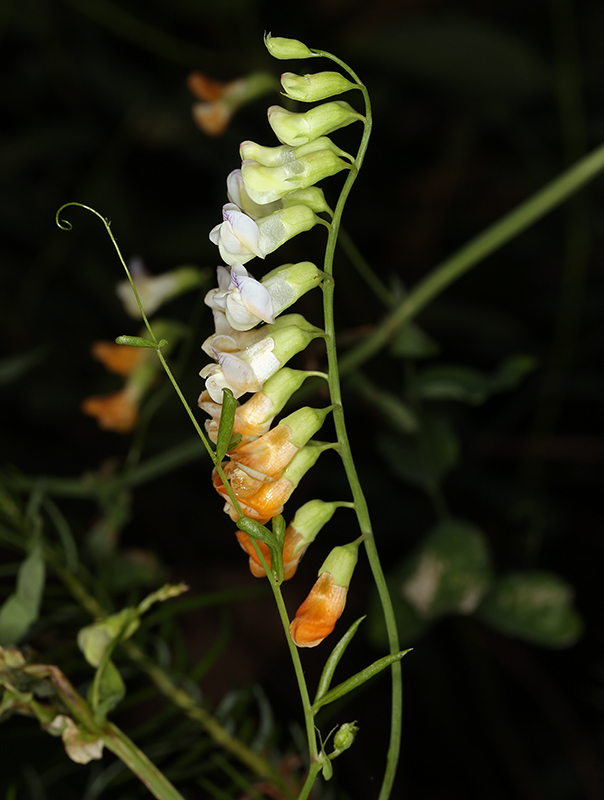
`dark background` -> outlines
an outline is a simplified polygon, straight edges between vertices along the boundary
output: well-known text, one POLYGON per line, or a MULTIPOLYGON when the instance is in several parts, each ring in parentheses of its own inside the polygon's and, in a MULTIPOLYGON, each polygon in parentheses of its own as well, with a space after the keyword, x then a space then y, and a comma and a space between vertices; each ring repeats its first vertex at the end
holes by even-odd
MULTIPOLYGON (((386 285, 410 288, 444 258, 600 142, 604 138, 602 56, 604 10, 598 1, 507 2, 349 1, 294 3, 104 0, 5 3, 0 12, 2 91, 0 325, 3 358, 17 358, 17 372, 3 373, 0 450, 10 474, 72 478, 120 464, 130 451, 131 438, 102 431, 78 409, 83 398, 119 387, 88 354, 91 341, 137 332, 114 296, 122 270, 100 221, 80 209, 68 209, 72 232, 57 229, 54 214, 64 202, 80 201, 108 216, 125 258, 140 255, 152 273, 191 263, 213 270, 219 261, 207 233, 220 219, 226 174, 238 166, 238 144, 243 138, 275 145, 264 111, 278 96, 267 96, 240 110, 223 136, 212 140, 194 126, 186 78, 191 69, 227 81, 257 69, 307 69, 271 61, 261 41, 265 29, 337 53, 364 78, 374 102, 375 136, 346 212, 345 225, 386 285)), ((460 439, 460 458, 440 484, 452 514, 476 524, 486 535, 497 571, 525 568, 552 569, 572 584, 586 630, 576 646, 549 649, 497 632, 472 617, 447 616, 421 635, 405 664, 404 743, 395 797, 417 800, 491 799, 566 800, 604 798, 602 655, 602 371, 602 180, 597 178, 587 190, 486 260, 437 299, 417 320, 440 345, 439 360, 490 371, 511 352, 532 355, 538 367, 518 388, 476 407, 445 402, 440 409, 460 439)), ((256 587, 209 483, 209 460, 203 456, 131 492, 119 546, 156 554, 149 580, 186 580, 195 592, 256 587)), ((291 750, 291 721, 300 719, 299 700, 271 599, 267 596, 183 615, 177 626, 181 665, 200 659, 229 622, 229 644, 200 685, 207 703, 216 706, 227 691, 260 684, 277 718, 273 747, 291 750)), ((437 517, 423 490, 400 481, 383 448, 393 430, 350 381, 344 387, 351 439, 385 565, 394 566, 413 551, 437 517)), ((38 733, 36 722, 12 720, 0 728, 0 785, 20 797, 84 797, 82 767, 51 771, 61 745, 38 733)), ((387 738, 388 682, 385 676, 356 697, 334 722, 358 718, 361 730, 354 749, 336 762, 335 796, 363 799, 377 796, 387 738)), ((342 255, 336 262, 337 325, 345 348, 385 314, 342 255)), ((167 307, 165 314, 192 323, 191 350, 178 361, 181 387, 192 406, 203 385, 197 374, 207 360, 198 347, 211 330, 211 317, 190 294, 167 307)), ((176 397, 168 392, 140 442, 143 460, 192 437, 190 425, 176 397)), ((296 493, 295 507, 317 495, 329 500, 347 493, 335 454, 326 454, 296 493)), ((355 538, 340 520, 308 556, 285 595, 291 609, 303 599, 329 546, 355 538)), ((51 635, 42 624, 31 642, 44 659, 61 657, 86 679, 67 643, 87 618, 74 614, 51 635)), ((363 368, 368 379, 402 397, 410 366, 383 352, 363 368)), ((101 511, 94 502, 56 497, 79 543, 84 544, 101 511)), ((313 229, 267 260, 266 267, 304 259, 320 261, 324 232, 313 229)), ((365 612, 372 591, 369 570, 360 563, 341 629, 365 612)), ((350 672, 382 654, 369 620, 350 652, 350 672)), ((144 704, 115 717, 128 730, 155 712, 144 704)), ((326 654, 320 649, 302 655, 311 680, 315 680, 326 654)), ((141 587, 113 587, 114 607, 141 596, 141 587)), ((320 297, 309 297, 300 307, 312 321, 320 321, 320 297)), ((314 344, 298 365, 321 366, 323 350, 314 344)), ((106 788, 106 797, 140 796, 131 784, 106 788)), ((355 127, 334 136, 344 149, 355 148, 355 127)), ((326 196, 335 203, 340 177, 325 182, 326 196)), ((183 782, 188 797, 205 796, 183 782)))

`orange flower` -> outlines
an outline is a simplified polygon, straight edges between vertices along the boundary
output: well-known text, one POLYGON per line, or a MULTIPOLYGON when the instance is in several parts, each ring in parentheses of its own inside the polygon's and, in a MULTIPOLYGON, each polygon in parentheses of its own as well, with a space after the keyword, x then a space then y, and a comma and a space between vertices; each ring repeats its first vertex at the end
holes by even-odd
POLYGON ((105 396, 91 397, 84 400, 81 405, 82 412, 97 419, 100 427, 117 433, 130 433, 136 425, 139 411, 138 394, 132 387, 126 386, 122 391, 105 396))
POLYGON ((129 377, 134 371, 148 356, 148 352, 143 348, 119 345, 114 342, 106 341, 95 341, 91 346, 91 353, 97 359, 110 371, 118 374, 124 377, 129 377))
MULTIPOLYGON (((299 533, 289 525, 285 532, 283 555, 284 575, 284 580, 289 580, 295 573, 306 546, 302 546, 296 553, 297 548, 303 540, 299 533)), ((265 572, 251 541, 249 535, 237 529, 236 535, 241 547, 249 556, 249 567, 253 575, 260 578, 265 577, 265 572)), ((257 542, 270 569, 271 565, 271 556, 268 546, 262 542, 257 542)))
POLYGON ((273 76, 267 73, 253 73, 245 77, 229 82, 223 82, 212 79, 199 72, 191 72, 187 79, 188 88, 201 102, 193 105, 193 118, 197 125, 206 133, 211 136, 218 136, 226 130, 233 114, 242 106, 275 89, 275 82, 273 76))
POLYGON ((290 626, 290 634, 295 644, 299 647, 314 647, 321 643, 333 630, 337 621, 342 614, 346 601, 347 587, 335 585, 333 575, 328 572, 322 572, 313 587, 310 593, 298 610, 290 626))

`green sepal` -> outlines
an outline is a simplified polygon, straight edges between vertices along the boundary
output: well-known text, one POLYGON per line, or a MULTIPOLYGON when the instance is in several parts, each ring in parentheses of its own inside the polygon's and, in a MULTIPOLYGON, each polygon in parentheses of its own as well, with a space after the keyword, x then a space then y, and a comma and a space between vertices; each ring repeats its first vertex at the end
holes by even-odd
POLYGON ((126 335, 121 335, 116 338, 115 341, 118 345, 123 345, 137 347, 141 347, 157 349, 160 346, 167 343, 164 339, 159 344, 151 340, 142 337, 126 335))
POLYGON ((385 656, 341 683, 326 693, 318 700, 313 703, 312 710, 314 715, 321 707, 341 698, 392 664, 402 659, 413 648, 410 648, 399 652, 385 656))
POLYGON ((237 401, 229 388, 223 388, 223 397, 222 408, 217 436, 216 453, 217 462, 221 462, 230 446, 232 437, 232 433, 237 405, 237 401))
POLYGON ((322 776, 325 781, 329 781, 333 775, 333 767, 330 759, 328 755, 323 751, 319 755, 317 761, 321 764, 322 776))
POLYGON ((314 705, 328 692, 335 670, 347 647, 356 633, 360 624, 366 617, 363 616, 356 620, 335 646, 326 663, 320 678, 314 701, 314 705))

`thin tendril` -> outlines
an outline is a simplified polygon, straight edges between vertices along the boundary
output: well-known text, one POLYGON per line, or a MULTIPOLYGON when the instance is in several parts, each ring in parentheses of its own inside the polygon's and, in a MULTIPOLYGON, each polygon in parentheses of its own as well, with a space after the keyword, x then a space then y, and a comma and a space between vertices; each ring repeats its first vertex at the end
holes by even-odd
POLYGON ((93 208, 78 202, 72 201, 61 206, 56 213, 55 220, 57 225, 61 230, 68 231, 72 230, 72 224, 67 220, 61 220, 60 215, 63 209, 72 206, 80 207, 92 213, 102 221, 113 244, 133 290, 138 307, 145 325, 154 343, 157 345, 162 343, 158 343, 144 310, 135 284, 128 267, 124 259, 111 229, 111 221, 103 216, 93 208))

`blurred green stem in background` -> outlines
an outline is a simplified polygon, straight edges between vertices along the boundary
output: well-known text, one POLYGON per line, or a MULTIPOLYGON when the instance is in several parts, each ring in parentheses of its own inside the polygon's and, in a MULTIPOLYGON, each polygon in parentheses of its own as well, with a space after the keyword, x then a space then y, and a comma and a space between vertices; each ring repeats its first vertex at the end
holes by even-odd
POLYGON ((522 232, 570 197, 599 174, 604 168, 604 144, 598 147, 513 210, 488 228, 435 268, 429 275, 413 288, 399 306, 383 320, 365 340, 351 350, 340 359, 340 375, 348 374, 370 359, 386 345, 397 330, 421 311, 446 288, 489 255, 522 232))

